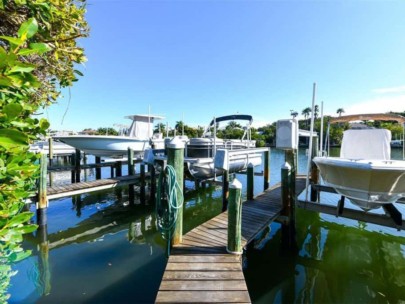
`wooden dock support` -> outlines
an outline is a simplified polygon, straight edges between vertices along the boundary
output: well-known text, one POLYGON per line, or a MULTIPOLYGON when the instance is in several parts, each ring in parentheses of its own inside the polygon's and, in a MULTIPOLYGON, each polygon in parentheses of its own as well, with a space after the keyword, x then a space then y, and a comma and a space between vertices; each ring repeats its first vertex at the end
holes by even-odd
MULTIPOLYGON (((134 156, 133 150, 132 148, 128 148, 128 175, 132 176, 135 175, 134 165, 133 154, 134 156)), ((128 192, 129 202, 132 206, 134 203, 135 195, 134 190, 134 186, 133 184, 129 184, 128 187, 128 192)))
MULTIPOLYGON (((177 138, 172 139, 167 145, 167 164, 173 166, 176 173, 176 182, 181 186, 183 185, 184 163, 184 152, 185 146, 184 142, 177 138)), ((172 244, 175 245, 182 243, 183 237, 183 210, 184 204, 183 207, 178 209, 178 213, 177 220, 174 233, 173 235, 172 244)), ((183 198, 183 194, 181 191, 177 191, 177 200, 182 202, 183 198)))
POLYGON ((264 178, 264 187, 263 191, 267 190, 269 188, 270 182, 270 147, 269 150, 264 152, 263 154, 264 160, 264 172, 263 170, 264 178))
POLYGON ((80 178, 81 170, 80 166, 81 158, 81 151, 77 149, 76 148, 75 155, 75 183, 76 183, 80 182, 80 178))
POLYGON ((142 204, 145 204, 146 202, 146 194, 145 187, 146 189, 145 172, 145 165, 146 164, 142 163, 140 165, 140 180, 141 184, 140 189, 140 199, 142 204))
POLYGON ((222 212, 226 211, 228 209, 228 205, 229 187, 229 172, 226 170, 224 170, 222 177, 222 212))
MULTIPOLYGON (((318 184, 319 182, 319 171, 315 163, 311 159, 311 183, 314 184, 318 184)), ((312 140, 313 140, 312 151, 312 157, 314 157, 318 156, 319 151, 318 146, 318 137, 314 136, 312 140)), ((313 187, 311 187, 310 198, 310 200, 314 202, 319 201, 319 192, 313 187)))
POLYGON ((297 249, 296 241, 295 236, 295 201, 295 176, 290 165, 287 161, 281 169, 281 186, 282 190, 281 197, 283 207, 282 211, 282 215, 288 217, 289 220, 285 223, 282 224, 282 244, 283 248, 293 250, 297 249))
MULTIPOLYGON (((100 167, 96 167, 95 170, 95 176, 96 180, 102 179, 101 178, 101 169, 100 167)), ((100 164, 101 162, 101 157, 97 156, 95 158, 95 162, 96 164, 100 164)))
POLYGON ((247 200, 252 200, 254 196, 254 167, 252 163, 249 163, 247 167, 247 200))
POLYGON ((38 194, 37 211, 37 221, 38 225, 42 226, 47 224, 47 218, 46 213, 48 205, 47 190, 47 158, 46 154, 41 154, 40 163, 40 173, 38 194))
POLYGON ((150 174, 150 192, 149 201, 150 203, 154 203, 155 202, 156 190, 156 171, 154 165, 150 165, 147 167, 149 167, 148 171, 150 174))
POLYGON ((242 215, 241 198, 242 186, 240 182, 235 178, 230 185, 229 205, 228 214, 228 226, 227 247, 226 249, 228 253, 233 254, 243 254, 242 247, 241 239, 242 239, 241 235, 242 215))

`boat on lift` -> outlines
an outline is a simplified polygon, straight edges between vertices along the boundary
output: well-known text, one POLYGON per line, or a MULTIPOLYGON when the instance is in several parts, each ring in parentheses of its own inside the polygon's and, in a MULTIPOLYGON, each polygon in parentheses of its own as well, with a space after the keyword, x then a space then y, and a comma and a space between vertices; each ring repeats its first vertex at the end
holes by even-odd
MULTIPOLYGON (((313 160, 319 169, 322 178, 325 184, 334 188, 340 194, 350 199, 350 201, 361 208, 366 211, 380 207, 386 204, 391 204, 396 202, 405 196, 405 160, 396 160, 391 160, 391 131, 384 129, 350 129, 345 131, 343 135, 340 157, 320 156, 314 158, 313 160)), ((364 120, 372 120, 395 121, 402 124, 405 130, 405 117, 393 114, 364 114, 358 115, 343 116, 331 119, 330 123, 346 122, 364 120)))
POLYGON ((118 136, 100 135, 81 135, 59 136, 53 137, 56 139, 88 154, 100 157, 122 158, 127 155, 128 148, 132 148, 134 152, 134 157, 142 157, 145 149, 151 147, 158 149, 164 148, 164 140, 162 134, 153 134, 153 124, 155 120, 164 119, 164 117, 155 115, 151 115, 132 115, 124 117, 132 120, 132 123, 125 135, 118 136))
POLYGON ((214 118, 206 128, 203 133, 202 137, 190 138, 186 146, 185 163, 186 161, 189 176, 197 180, 203 180, 213 178, 222 174, 223 171, 215 168, 214 160, 218 150, 228 150, 226 151, 240 150, 240 153, 233 155, 229 162, 228 172, 232 173, 245 170, 250 162, 255 166, 261 165, 262 155, 255 150, 256 145, 256 141, 251 139, 251 126, 253 119, 251 115, 235 114, 214 118), (244 131, 241 139, 223 139, 217 137, 217 130, 222 122, 236 121, 247 121, 246 125, 243 129, 244 131))

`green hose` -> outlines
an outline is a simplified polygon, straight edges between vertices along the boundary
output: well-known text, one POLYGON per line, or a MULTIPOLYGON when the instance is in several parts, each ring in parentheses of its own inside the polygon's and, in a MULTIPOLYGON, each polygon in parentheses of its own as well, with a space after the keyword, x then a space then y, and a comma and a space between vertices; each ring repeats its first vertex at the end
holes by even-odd
POLYGON ((177 182, 175 169, 171 165, 167 165, 165 169, 160 173, 157 187, 156 206, 157 224, 158 228, 161 233, 163 238, 167 240, 167 257, 170 253, 170 244, 178 217, 178 210, 183 207, 183 195, 182 188, 177 182), (181 195, 177 196, 179 191, 181 195))

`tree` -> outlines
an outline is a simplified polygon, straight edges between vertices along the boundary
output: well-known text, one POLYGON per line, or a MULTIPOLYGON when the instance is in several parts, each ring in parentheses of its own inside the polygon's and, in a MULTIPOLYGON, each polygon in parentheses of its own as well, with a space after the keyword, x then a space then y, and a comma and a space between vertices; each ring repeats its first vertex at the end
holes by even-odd
POLYGON ((165 137, 166 133, 166 125, 162 123, 159 123, 155 125, 154 131, 155 133, 159 133, 159 132, 163 134, 165 137))
POLYGON ((177 135, 181 135, 182 134, 184 129, 184 125, 183 121, 177 121, 175 125, 175 130, 176 128, 177 135))
POLYGON ((304 117, 306 121, 306 125, 308 128, 308 118, 311 112, 311 108, 310 107, 306 107, 302 112, 302 114, 304 117))
POLYGON ((49 125, 48 120, 34 118, 32 114, 54 102, 59 95, 60 88, 70 86, 77 80, 76 76, 82 73, 75 69, 74 65, 85 61, 83 49, 77 46, 75 38, 87 36, 88 30, 84 17, 85 9, 83 0, 62 0, 56 1, 34 0, 0 0, 0 265, 0 303, 6 303, 8 298, 7 291, 10 278, 12 275, 11 264, 24 258, 31 253, 21 249, 22 234, 34 231, 36 226, 27 223, 32 216, 31 212, 21 212, 25 200, 35 193, 35 185, 39 167, 36 163, 38 156, 28 152, 30 142, 40 135, 45 135, 49 125))
POLYGON ((345 113, 344 109, 342 108, 338 108, 336 112, 338 115, 339 113, 339 117, 344 113, 345 113))

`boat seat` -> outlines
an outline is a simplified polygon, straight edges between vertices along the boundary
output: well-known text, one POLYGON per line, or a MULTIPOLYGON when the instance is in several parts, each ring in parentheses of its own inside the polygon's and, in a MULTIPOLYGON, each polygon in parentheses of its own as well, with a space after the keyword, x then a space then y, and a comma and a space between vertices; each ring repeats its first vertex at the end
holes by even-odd
POLYGON ((344 130, 340 158, 353 159, 367 159, 390 160, 391 156, 391 148, 390 144, 391 140, 391 131, 384 129, 350 129, 345 131, 344 130))

